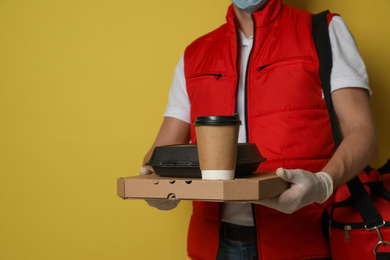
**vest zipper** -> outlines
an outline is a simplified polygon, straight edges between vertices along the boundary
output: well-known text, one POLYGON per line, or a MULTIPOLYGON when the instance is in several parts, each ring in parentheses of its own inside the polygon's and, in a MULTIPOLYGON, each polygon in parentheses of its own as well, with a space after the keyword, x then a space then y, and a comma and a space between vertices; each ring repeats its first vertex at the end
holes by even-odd
POLYGON ((256 33, 256 25, 255 20, 253 14, 250 16, 252 17, 253 25, 253 44, 251 50, 249 54, 247 65, 246 73, 245 78, 245 99, 244 103, 245 115, 245 119, 246 139, 246 143, 250 143, 249 136, 248 117, 248 78, 249 72, 250 66, 249 68, 252 53, 254 48, 255 48, 256 33))
POLYGON ((235 96, 235 113, 239 112, 238 111, 238 106, 237 104, 238 100, 238 96, 240 77, 241 58, 241 49, 240 47, 241 43, 240 39, 239 30, 237 23, 238 23, 234 17, 233 19, 235 27, 236 37, 237 50, 236 57, 236 68, 237 78, 235 96))
MULTIPOLYGON (((250 16, 252 17, 253 25, 253 42, 251 50, 249 54, 246 72, 245 89, 245 119, 246 137, 246 141, 248 144, 249 140, 249 136, 248 117, 248 92, 247 94, 248 88, 248 74, 250 61, 252 53, 255 47, 256 33, 256 25, 255 20, 253 14, 250 16)), ((260 259, 258 244, 258 238, 257 234, 258 224, 256 220, 256 215, 255 206, 256 205, 252 204, 252 211, 254 226, 256 231, 255 246, 257 255, 257 259, 260 259)))
MULTIPOLYGON (((223 203, 221 202, 219 206, 219 213, 218 220, 219 218, 218 225, 219 225, 218 230, 218 247, 216 248, 219 248, 220 242, 219 243, 221 234, 222 220, 222 215, 223 207, 223 203)), ((218 249, 217 252, 217 254, 216 258, 218 255, 218 249)))
POLYGON ((256 215, 255 208, 255 204, 251 204, 252 210, 252 215, 254 224, 255 232, 256 230, 255 245, 257 258, 255 259, 260 259, 259 254, 258 241, 257 232, 258 234, 257 229, 258 228, 257 225, 258 225, 256 221, 256 215))

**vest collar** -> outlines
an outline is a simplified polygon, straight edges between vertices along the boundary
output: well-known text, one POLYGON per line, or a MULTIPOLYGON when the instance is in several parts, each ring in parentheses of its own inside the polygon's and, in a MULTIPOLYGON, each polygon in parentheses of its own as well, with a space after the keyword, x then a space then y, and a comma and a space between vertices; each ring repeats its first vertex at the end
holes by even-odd
MULTIPOLYGON (((278 16, 283 6, 282 0, 269 0, 267 4, 265 5, 263 9, 260 10, 253 13, 253 18, 255 22, 256 27, 261 27, 266 26, 272 23, 278 16)), ((228 9, 228 12, 226 17, 227 23, 228 23, 230 28, 234 30, 235 26, 234 21, 237 20, 236 16, 234 12, 233 4, 231 4, 228 9)), ((238 21, 236 21, 236 22, 238 26, 238 21)))

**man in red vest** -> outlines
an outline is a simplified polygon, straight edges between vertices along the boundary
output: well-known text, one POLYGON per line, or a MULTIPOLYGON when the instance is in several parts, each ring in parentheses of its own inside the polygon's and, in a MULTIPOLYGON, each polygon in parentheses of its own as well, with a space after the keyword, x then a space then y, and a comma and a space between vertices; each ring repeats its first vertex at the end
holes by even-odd
MULTIPOLYGON (((243 123, 239 133, 239 142, 255 143, 267 161, 259 166, 259 170, 276 170, 279 177, 291 183, 291 187, 278 197, 251 203, 227 203, 195 202, 188 235, 188 255, 192 259, 330 259, 329 248, 321 233, 319 218, 334 190, 355 176, 375 157, 377 152, 375 127, 369 104, 371 92, 368 85, 368 76, 352 35, 340 16, 328 15, 329 33, 333 55, 333 67, 331 75, 332 100, 344 137, 336 151, 333 141, 329 118, 323 96, 318 70, 319 62, 311 33, 311 13, 283 4, 281 0, 232 0, 233 4, 229 7, 226 24, 195 41, 187 47, 176 68, 169 96, 169 101, 159 133, 151 149, 145 157, 144 163, 148 160, 155 146, 196 142, 193 123, 197 116, 212 115, 228 115, 238 112, 243 123)), ((164 210, 174 209, 179 201, 146 201, 149 205, 164 210)), ((153 169, 142 167, 139 174, 150 174, 153 169)))

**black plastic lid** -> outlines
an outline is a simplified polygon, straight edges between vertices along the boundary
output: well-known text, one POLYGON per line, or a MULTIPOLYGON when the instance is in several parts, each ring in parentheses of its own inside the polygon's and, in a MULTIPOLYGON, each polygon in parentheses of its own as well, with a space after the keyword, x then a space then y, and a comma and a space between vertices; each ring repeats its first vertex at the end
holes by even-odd
POLYGON ((195 123, 194 121, 194 126, 209 126, 228 125, 241 125, 241 122, 239 118, 238 114, 233 114, 233 116, 205 116, 197 117, 195 123))
MULTIPOLYGON (((199 159, 198 155, 197 144, 184 144, 178 145, 157 146, 154 150, 149 161, 146 164, 153 167, 156 174, 163 177, 170 177, 201 178, 201 171, 199 165, 199 159)), ((238 177, 253 173, 258 167, 260 163, 266 161, 266 160, 260 153, 255 143, 239 143, 237 149, 237 159, 235 176, 238 177)))

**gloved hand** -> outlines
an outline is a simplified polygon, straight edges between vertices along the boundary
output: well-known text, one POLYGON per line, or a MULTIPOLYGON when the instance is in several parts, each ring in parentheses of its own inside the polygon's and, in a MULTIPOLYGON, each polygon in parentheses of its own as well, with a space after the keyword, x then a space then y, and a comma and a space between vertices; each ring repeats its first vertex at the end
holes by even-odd
POLYGON ((275 209, 284 213, 290 214, 298 210, 303 207, 316 202, 323 203, 330 197, 333 192, 333 180, 329 174, 324 172, 312 173, 301 169, 291 170, 287 170, 280 167, 275 173, 283 180, 291 183, 290 188, 285 191, 278 197, 265 199, 256 202, 267 207, 275 209))
POLYGON ((139 174, 142 175, 146 175, 153 174, 154 172, 153 168, 147 167, 143 167, 139 170, 139 174))
MULTIPOLYGON (((153 199, 149 200, 145 200, 145 201, 148 205, 156 208, 160 210, 169 210, 173 209, 179 204, 180 200, 176 200, 160 199, 153 199)), ((143 167, 139 170, 139 174, 142 175, 147 175, 155 173, 153 172, 155 171, 151 168, 147 167, 143 167)))

